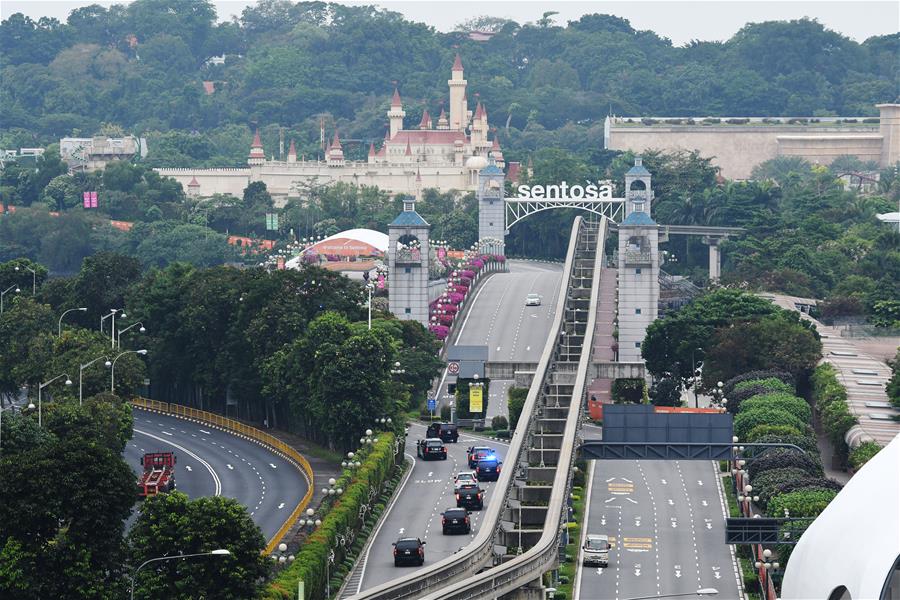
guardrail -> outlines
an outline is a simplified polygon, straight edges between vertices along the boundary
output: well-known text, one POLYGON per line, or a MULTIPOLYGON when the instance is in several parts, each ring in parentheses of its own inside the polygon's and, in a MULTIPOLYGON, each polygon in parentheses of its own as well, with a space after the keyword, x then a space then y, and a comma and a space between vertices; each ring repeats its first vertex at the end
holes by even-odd
MULTIPOLYGON (((505 508, 515 469, 504 469, 494 489, 494 498, 503 500, 489 502, 482 514, 482 525, 472 542, 459 552, 432 565, 407 576, 395 579, 355 595, 350 600, 391 600, 424 598, 432 590, 441 590, 437 597, 443 598, 447 591, 458 582, 468 580, 484 566, 493 560, 493 542, 500 515, 505 508)), ((554 325, 547 340, 523 409, 523 415, 534 416, 539 395, 564 323, 567 293, 573 269, 577 240, 584 223, 582 217, 576 217, 572 230, 559 293, 554 320, 554 325)), ((518 427, 511 438, 506 464, 518 464, 518 458, 525 448, 529 427, 518 427)), ((531 550, 518 558, 533 555, 531 550)), ((488 572, 493 573, 503 567, 496 567, 488 572)), ((539 560, 545 558, 543 553, 539 560)))
MULTIPOLYGON (((425 596, 422 600, 454 600, 493 599, 533 581, 556 564, 559 550, 559 537, 567 505, 567 498, 572 469, 575 459, 575 440, 580 424, 592 346, 592 339, 596 321, 596 310, 590 310, 576 378, 553 486, 553 490, 542 535, 537 544, 521 555, 500 565, 473 576, 462 582, 425 596)), ((591 307, 595 309, 599 294, 599 284, 606 230, 606 221, 602 220, 599 226, 591 294, 591 307)))
POLYGON ((271 554, 311 502, 314 492, 314 474, 308 461, 292 447, 281 440, 261 430, 243 423, 217 414, 180 405, 167 403, 145 398, 133 398, 130 403, 136 408, 164 413, 187 419, 200 421, 254 441, 269 448, 294 463, 307 480, 309 485, 307 492, 273 537, 268 542, 265 550, 265 554, 271 554))

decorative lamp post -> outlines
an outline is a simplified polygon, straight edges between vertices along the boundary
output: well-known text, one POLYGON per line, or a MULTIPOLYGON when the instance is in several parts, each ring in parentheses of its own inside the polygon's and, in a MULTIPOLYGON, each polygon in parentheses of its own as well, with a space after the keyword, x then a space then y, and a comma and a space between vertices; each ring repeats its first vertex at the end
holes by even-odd
MULTIPOLYGON (((39 427, 42 427, 42 389, 43 389, 55 381, 66 376, 65 385, 69 386, 73 383, 69 375, 64 373, 55 377, 44 383, 39 384, 38 399, 38 411, 39 427)), ((33 402, 28 405, 29 410, 34 408, 33 402)))
POLYGON ((148 351, 145 349, 141 349, 139 350, 131 350, 125 351, 119 354, 112 360, 111 367, 111 385, 110 390, 114 395, 115 391, 114 374, 115 364, 118 359, 126 354, 133 353, 141 355, 146 355, 148 351))
POLYGON ((100 360, 106 359, 104 365, 108 368, 112 367, 112 363, 107 356, 102 356, 87 363, 80 365, 79 370, 79 406, 83 405, 82 404, 83 384, 83 370, 100 360))
POLYGON ((63 318, 67 313, 75 311, 79 311, 84 312, 88 310, 86 307, 81 307, 77 308, 69 309, 63 312, 58 321, 58 337, 61 337, 61 325, 63 318))
POLYGON ((138 331, 141 333, 145 333, 146 331, 145 327, 144 327, 142 322, 137 322, 123 329, 117 331, 116 343, 117 347, 121 348, 121 335, 136 326, 140 326, 138 331))
POLYGON ((9 292, 14 289, 14 293, 18 293, 22 290, 14 284, 5 290, 0 293, 0 314, 4 313, 3 312, 3 297, 9 292))
POLYGON ((154 558, 147 560, 137 567, 131 576, 131 589, 130 594, 131 600, 134 600, 135 583, 138 572, 145 566, 153 562, 168 561, 166 560, 184 559, 208 556, 226 556, 231 554, 229 550, 225 549, 217 549, 210 552, 182 555, 177 555, 154 558))
MULTIPOLYGON (((30 267, 24 265, 24 269, 32 273, 33 277, 33 296, 36 295, 36 271, 30 267)), ((15 265, 15 271, 20 271, 20 265, 15 265)))

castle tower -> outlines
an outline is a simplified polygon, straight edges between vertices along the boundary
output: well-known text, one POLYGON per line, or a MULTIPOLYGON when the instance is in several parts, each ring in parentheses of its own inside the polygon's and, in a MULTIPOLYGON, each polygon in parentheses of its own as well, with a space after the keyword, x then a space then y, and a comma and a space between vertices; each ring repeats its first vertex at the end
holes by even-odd
POLYGON ((875 107, 879 109, 880 117, 879 132, 882 137, 882 150, 879 163, 881 167, 890 167, 900 161, 900 104, 893 103, 891 104, 879 104, 875 107))
POLYGON ((431 116, 426 108, 423 112, 422 118, 419 125, 420 130, 432 129, 432 123, 431 116))
POLYGON ((476 105, 476 110, 471 124, 470 133, 471 144, 475 147, 476 151, 486 138, 486 132, 483 128, 482 122, 483 106, 479 100, 476 105))
POLYGON ((618 228, 618 273, 619 293, 618 298, 619 362, 642 362, 640 346, 645 336, 647 327, 658 317, 659 287, 659 227, 650 215, 652 197, 651 177, 638 156, 634 166, 625 174, 626 190, 626 215, 618 228))
POLYGON ((253 166, 259 166, 265 164, 265 155, 259 132, 257 127, 248 157, 248 165, 253 166))
POLYGON ((420 169, 417 169, 417 173, 415 181, 415 198, 416 202, 422 202, 422 179, 420 169))
POLYGON ((429 268, 429 238, 430 226, 415 210, 415 201, 407 198, 404 202, 403 210, 388 227, 389 239, 388 259, 389 275, 389 309, 399 320, 415 320, 427 327, 429 305, 428 290, 429 268))
POLYGON ((505 209, 504 198, 504 173, 492 160, 489 164, 480 170, 478 174, 478 185, 476 196, 478 202, 479 234, 479 241, 489 239, 497 241, 483 247, 487 253, 504 254, 504 242, 505 228, 504 213, 505 209))
POLYGON ((441 111, 437 123, 437 130, 449 130, 449 123, 444 109, 442 105, 441 111))
POLYGON ((457 131, 462 131, 466 128, 467 122, 467 107, 466 92, 467 82, 463 76, 463 66, 461 60, 460 55, 456 54, 455 60, 451 72, 451 79, 448 80, 450 99, 450 108, 449 129, 457 131))
POLYGON ((500 147, 498 138, 495 131, 494 135, 490 154, 497 166, 501 169, 505 168, 505 163, 501 148, 500 147))
POLYGON ((192 180, 188 184, 188 190, 187 195, 190 197, 198 197, 200 193, 200 185, 196 178, 196 176, 192 176, 192 180))
POLYGON ((344 166, 344 156, 341 144, 339 138, 338 130, 335 130, 334 138, 328 150, 326 160, 329 167, 339 167, 344 166))
POLYGON ((287 163, 297 163, 297 156, 295 144, 294 140, 292 138, 289 148, 287 156, 287 163))
POLYGON ((390 124, 390 137, 393 138, 397 133, 403 129, 403 120, 406 114, 402 108, 402 101, 397 88, 395 88, 391 103, 391 107, 387 114, 390 124))
POLYGON ((370 143, 367 159, 368 164, 374 164, 376 161, 376 154, 374 146, 374 143, 370 143))

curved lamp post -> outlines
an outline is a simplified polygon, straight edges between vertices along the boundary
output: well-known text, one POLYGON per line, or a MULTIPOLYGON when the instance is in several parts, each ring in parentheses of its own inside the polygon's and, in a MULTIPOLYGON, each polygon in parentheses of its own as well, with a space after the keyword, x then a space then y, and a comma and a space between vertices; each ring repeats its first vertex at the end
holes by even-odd
POLYGON ((134 599, 134 592, 136 577, 139 571, 145 566, 153 562, 159 562, 177 559, 183 559, 208 556, 226 556, 231 554, 229 550, 225 549, 218 549, 205 553, 200 553, 153 558, 146 561, 137 567, 131 576, 131 583, 130 596, 132 600, 134 599))
MULTIPOLYGON (((33 269, 27 266, 24 266, 24 269, 32 273, 33 277, 33 297, 36 293, 36 270, 33 269)), ((20 271, 22 267, 21 268, 19 265, 15 266, 15 271, 20 271)))
POLYGON ((108 318, 112 317, 111 328, 111 348, 114 349, 115 347, 115 320, 117 313, 121 313, 121 317, 125 317, 128 315, 124 312, 124 308, 120 309, 110 309, 110 313, 100 318, 100 328, 101 334, 103 331, 103 322, 108 318))
POLYGON ((82 404, 83 382, 83 370, 100 360, 105 359, 105 366, 108 368, 112 366, 112 364, 107 356, 102 356, 87 363, 80 365, 79 370, 79 406, 83 405, 82 404))
MULTIPOLYGON (((42 389, 46 387, 55 381, 66 376, 65 385, 69 386, 73 383, 69 375, 64 373, 55 377, 44 383, 39 384, 38 401, 38 407, 39 427, 42 427, 42 389)), ((34 408, 33 402, 28 405, 29 410, 34 408)))
POLYGON ((84 312, 87 311, 87 307, 81 307, 77 308, 69 309, 63 312, 58 321, 58 337, 61 337, 61 324, 64 316, 70 312, 76 311, 80 311, 84 312))
POLYGON ((19 293, 21 290, 14 284, 8 288, 0 293, 0 315, 3 311, 3 297, 9 292, 15 288, 15 293, 19 293))
POLYGON ((121 335, 131 329, 137 326, 140 326, 139 332, 145 334, 146 330, 142 322, 139 321, 123 329, 117 331, 116 342, 116 346, 120 348, 121 346, 121 335))
POLYGON ((114 374, 115 364, 117 360, 121 357, 126 354, 133 353, 143 355, 147 354, 147 349, 141 349, 139 350, 131 350, 125 351, 119 354, 112 360, 111 365, 111 385, 110 390, 114 395, 114 374))

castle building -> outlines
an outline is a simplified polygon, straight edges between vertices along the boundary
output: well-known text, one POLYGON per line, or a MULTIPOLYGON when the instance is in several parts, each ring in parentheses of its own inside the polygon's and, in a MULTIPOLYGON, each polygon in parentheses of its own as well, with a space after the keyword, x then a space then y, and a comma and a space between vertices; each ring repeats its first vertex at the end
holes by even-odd
MULTIPOLYGON (((240 197, 249 182, 262 181, 279 204, 299 195, 298 188, 303 182, 316 179, 321 185, 341 181, 357 185, 375 186, 392 194, 407 194, 415 197, 422 189, 433 188, 443 191, 476 191, 478 184, 478 172, 488 164, 488 158, 492 156, 499 167, 505 166, 498 138, 491 136, 486 107, 478 101, 474 112, 468 108, 468 92, 461 58, 457 53, 448 83, 449 91, 449 116, 442 107, 436 122, 426 110, 416 128, 407 128, 400 90, 395 89, 387 113, 389 127, 379 149, 370 143, 366 160, 349 160, 345 157, 339 131, 335 130, 323 160, 298 159, 293 139, 285 160, 268 159, 257 130, 253 139, 245 168, 186 169, 182 168, 157 168, 159 174, 176 179, 187 189, 191 185, 192 195, 203 197, 217 193, 230 194, 240 197)), ((518 172, 518 163, 509 163, 509 168, 518 172)))

